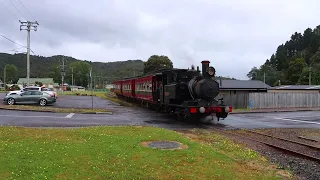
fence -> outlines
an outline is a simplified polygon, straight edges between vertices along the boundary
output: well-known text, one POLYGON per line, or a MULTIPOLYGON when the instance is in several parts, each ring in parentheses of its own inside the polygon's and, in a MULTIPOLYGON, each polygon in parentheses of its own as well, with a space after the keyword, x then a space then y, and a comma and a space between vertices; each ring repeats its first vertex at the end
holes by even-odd
POLYGON ((268 92, 270 93, 250 93, 249 97, 249 101, 252 109, 263 108, 287 108, 314 107, 320 107, 320 94, 318 93, 292 93, 294 92, 287 93, 275 92, 277 93, 272 93, 268 92))
POLYGON ((280 92, 268 92, 262 93, 248 93, 226 94, 221 95, 224 99, 225 104, 230 105, 234 108, 250 108, 254 109, 267 108, 289 108, 312 107, 320 107, 320 93, 298 93, 292 92, 288 93, 280 92))
POLYGON ((227 105, 233 106, 232 107, 237 109, 241 108, 245 108, 249 107, 249 93, 247 93, 243 92, 245 93, 229 94, 221 94, 221 97, 223 97, 224 103, 227 105))

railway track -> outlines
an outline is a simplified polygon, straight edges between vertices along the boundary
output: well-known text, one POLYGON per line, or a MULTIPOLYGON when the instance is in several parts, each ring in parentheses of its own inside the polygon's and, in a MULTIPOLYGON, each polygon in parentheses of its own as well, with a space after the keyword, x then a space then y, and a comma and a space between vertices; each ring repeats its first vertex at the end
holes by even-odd
POLYGON ((273 136, 268 134, 261 133, 249 130, 243 130, 245 129, 238 130, 234 132, 227 131, 223 129, 219 128, 213 128, 223 133, 224 133, 237 136, 257 142, 273 147, 283 151, 292 153, 298 156, 306 158, 317 162, 320 163, 320 147, 309 144, 296 141, 280 137, 273 136))

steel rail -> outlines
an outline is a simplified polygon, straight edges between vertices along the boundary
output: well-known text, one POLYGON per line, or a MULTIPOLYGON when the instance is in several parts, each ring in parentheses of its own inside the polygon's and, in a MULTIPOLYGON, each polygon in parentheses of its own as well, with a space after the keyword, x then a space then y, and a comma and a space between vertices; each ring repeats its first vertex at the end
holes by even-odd
POLYGON ((225 130, 219 128, 215 128, 213 129, 217 129, 223 133, 225 133, 241 137, 257 142, 270 146, 276 148, 293 153, 316 161, 320 162, 320 157, 316 157, 312 155, 310 155, 300 152, 293 150, 277 145, 267 142, 259 140, 242 135, 238 133, 229 132, 225 130))
POLYGON ((298 144, 306 146, 317 149, 320 149, 320 146, 316 146, 309 144, 305 143, 292 140, 285 138, 275 136, 271 135, 258 132, 250 130, 244 129, 240 129, 248 132, 254 133, 265 136, 271 137, 273 138, 282 140, 298 144))

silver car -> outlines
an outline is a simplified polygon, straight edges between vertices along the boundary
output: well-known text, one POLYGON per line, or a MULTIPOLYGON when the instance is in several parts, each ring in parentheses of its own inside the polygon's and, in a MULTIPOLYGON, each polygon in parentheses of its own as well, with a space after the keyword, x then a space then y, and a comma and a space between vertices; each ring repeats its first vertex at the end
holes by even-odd
POLYGON ((31 90, 33 91, 26 91, 19 94, 10 94, 5 96, 3 100, 3 103, 10 105, 19 104, 38 104, 42 106, 46 106, 48 104, 52 104, 56 102, 56 99, 53 94, 49 94, 49 93, 43 91, 43 92, 35 90, 31 90))

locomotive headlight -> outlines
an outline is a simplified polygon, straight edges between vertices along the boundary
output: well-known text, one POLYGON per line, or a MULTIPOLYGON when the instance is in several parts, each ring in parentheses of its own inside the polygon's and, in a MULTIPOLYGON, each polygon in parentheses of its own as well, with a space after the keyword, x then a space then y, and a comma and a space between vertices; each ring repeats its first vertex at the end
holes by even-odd
POLYGON ((200 107, 199 110, 200 113, 204 113, 205 112, 205 108, 204 107, 200 107))
POLYGON ((207 72, 210 76, 214 76, 215 74, 215 69, 212 67, 208 67, 207 72))

